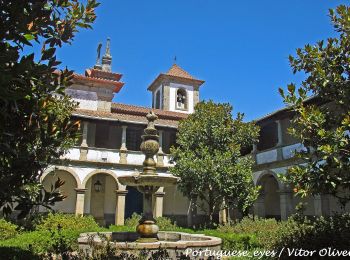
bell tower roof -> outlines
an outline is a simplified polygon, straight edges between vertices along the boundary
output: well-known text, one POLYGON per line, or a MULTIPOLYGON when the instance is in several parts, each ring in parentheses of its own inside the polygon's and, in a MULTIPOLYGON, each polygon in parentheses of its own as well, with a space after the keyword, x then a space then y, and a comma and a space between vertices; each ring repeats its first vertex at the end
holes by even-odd
POLYGON ((191 79, 194 79, 190 74, 180 67, 175 63, 174 63, 170 69, 169 69, 167 73, 165 73, 166 75, 179 77, 191 79))
POLYGON ((165 81, 169 81, 183 83, 191 85, 198 87, 202 85, 205 81, 204 80, 200 80, 195 78, 175 63, 174 63, 169 70, 165 73, 160 73, 154 81, 149 85, 148 90, 151 91, 158 87, 161 82, 165 81))

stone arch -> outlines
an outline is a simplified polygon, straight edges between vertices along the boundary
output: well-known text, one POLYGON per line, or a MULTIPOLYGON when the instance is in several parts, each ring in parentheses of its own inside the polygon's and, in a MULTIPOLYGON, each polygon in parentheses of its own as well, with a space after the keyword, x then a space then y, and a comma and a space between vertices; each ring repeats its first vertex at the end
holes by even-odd
POLYGON ((40 178, 41 183, 42 182, 46 176, 52 173, 52 172, 59 171, 64 171, 70 173, 74 178, 76 182, 77 186, 77 188, 82 188, 82 184, 80 179, 76 172, 72 169, 68 167, 62 166, 52 166, 48 168, 44 171, 44 172, 40 178))
POLYGON ((257 201, 260 206, 259 213, 258 215, 262 217, 266 217, 280 219, 281 217, 281 207, 280 192, 285 186, 279 181, 277 176, 274 172, 270 171, 264 171, 259 177, 256 182, 256 185, 260 185, 261 187, 260 193, 257 201))
POLYGON ((117 176, 113 171, 107 170, 98 169, 91 172, 87 175, 85 177, 83 181, 82 182, 82 188, 86 188, 86 184, 89 179, 93 176, 97 174, 106 174, 111 176, 116 181, 118 188, 120 185, 120 184, 118 180, 117 176))
MULTIPOLYGON (((79 188, 80 182, 79 178, 75 172, 67 167, 63 167, 57 166, 59 167, 51 167, 47 169, 41 177, 41 182, 43 186, 46 190, 50 190, 52 186, 57 180, 59 178, 65 182, 59 189, 60 193, 66 197, 62 201, 56 202, 52 209, 60 212, 67 213, 75 213, 76 207, 76 189, 79 188)), ((46 211, 47 209, 40 207, 40 211, 46 211)))
POLYGON ((176 92, 176 98, 175 103, 176 101, 175 107, 179 109, 187 109, 188 107, 187 102, 188 104, 188 95, 186 89, 182 88, 178 88, 176 92))
POLYGON ((265 171, 261 173, 255 181, 255 186, 258 186, 262 179, 266 176, 273 176, 273 177, 276 181, 277 182, 279 191, 285 190, 286 189, 285 184, 282 183, 278 177, 276 173, 270 170, 265 170, 265 171))
POLYGON ((117 176, 113 171, 107 170, 97 169, 89 173, 83 180, 82 185, 85 190, 84 212, 90 215, 95 218, 98 223, 103 226, 107 226, 115 222, 116 204, 116 192, 120 186, 118 181, 117 176), (95 185, 99 183, 100 188, 96 190, 95 185))

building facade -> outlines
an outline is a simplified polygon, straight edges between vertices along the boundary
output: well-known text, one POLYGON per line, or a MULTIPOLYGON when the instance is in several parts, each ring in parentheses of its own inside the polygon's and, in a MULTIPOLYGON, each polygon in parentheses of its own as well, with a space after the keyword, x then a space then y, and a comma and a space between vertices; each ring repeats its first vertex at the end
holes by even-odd
MULTIPOLYGON (((169 169, 172 165, 169 157, 170 147, 175 144, 176 133, 178 122, 194 111, 195 104, 199 102, 199 92, 204 81, 195 78, 175 64, 165 73, 161 73, 147 88, 152 94, 152 108, 129 105, 111 102, 113 98, 123 87, 122 74, 113 72, 111 67, 112 59, 109 40, 107 40, 106 51, 101 60, 99 56, 94 67, 85 71, 85 75, 75 74, 72 85, 66 91, 79 105, 72 118, 80 119, 82 127, 81 140, 63 157, 60 164, 49 167, 42 176, 44 187, 49 188, 58 177, 65 181, 61 192, 68 197, 53 208, 62 212, 93 216, 100 225, 124 224, 124 220, 134 213, 141 213, 143 209, 143 197, 135 188, 121 185, 118 180, 119 176, 128 175, 141 170, 144 157, 140 150, 141 136, 147 122, 145 115, 152 109, 159 118, 156 123, 160 138, 160 147, 157 157, 157 171, 161 174, 169 174, 169 169)), ((253 214, 263 217, 272 217, 285 220, 293 211, 299 199, 293 196, 291 187, 287 187, 279 180, 278 175, 285 173, 287 168, 297 163, 293 157, 293 150, 303 149, 299 143, 286 133, 291 115, 285 110, 280 110, 256 121, 261 128, 260 142, 250 152, 256 162, 254 173, 254 184, 262 186, 261 194, 254 206, 253 214)), ((187 198, 183 197, 176 187, 160 188, 155 195, 154 216, 166 216, 176 220, 179 225, 193 224, 193 211, 187 198)), ((313 215, 327 215, 339 210, 333 199, 324 195, 306 199, 308 203, 306 214, 313 215)), ((197 211, 197 221, 204 213, 197 211)))

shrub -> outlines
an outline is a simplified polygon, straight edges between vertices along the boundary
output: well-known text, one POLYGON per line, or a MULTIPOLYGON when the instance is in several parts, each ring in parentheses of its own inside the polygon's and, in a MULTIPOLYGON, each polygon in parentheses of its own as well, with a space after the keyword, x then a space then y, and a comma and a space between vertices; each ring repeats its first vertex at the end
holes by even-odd
POLYGON ((4 219, 0 219, 0 240, 4 240, 7 239, 14 237, 18 234, 18 226, 9 222, 4 219))
MULTIPOLYGON (((169 218, 163 217, 159 217, 157 218, 156 219, 157 225, 158 225, 160 230, 166 230, 168 231, 177 229, 177 227, 169 218)), ((135 230, 136 226, 138 225, 141 218, 141 215, 137 214, 138 213, 133 213, 131 217, 125 220, 125 226, 132 228, 132 231, 135 230)))
POLYGON ((33 252, 38 253, 42 253, 47 251, 50 246, 51 236, 50 232, 46 231, 35 231, 31 232, 27 232, 20 234, 13 238, 7 240, 1 241, 0 242, 0 247, 13 247, 18 248, 24 250, 33 250, 33 252))
POLYGON ((33 260, 37 260, 41 259, 41 258, 30 250, 20 249, 22 248, 10 247, 0 247, 0 253, 1 259, 23 260, 27 260, 28 259, 33 260))
POLYGON ((254 246, 264 248, 271 248, 274 240, 278 232, 280 232, 281 227, 286 223, 277 221, 274 219, 253 218, 249 217, 245 217, 239 222, 233 225, 227 225, 219 226, 217 230, 224 233, 228 233, 243 234, 252 235, 254 238, 254 246))
POLYGON ((124 225, 128 227, 133 228, 135 230, 136 227, 139 223, 140 218, 141 220, 141 215, 137 214, 138 213, 133 213, 131 217, 132 218, 129 218, 125 220, 125 224, 124 225))
POLYGON ((67 251, 77 250, 78 247, 77 240, 81 232, 76 230, 67 230, 69 229, 59 231, 58 229, 51 231, 43 231, 45 230, 27 232, 20 234, 13 238, 1 241, 0 242, 0 247, 11 247, 18 248, 22 250, 29 250, 36 254, 56 253, 60 252, 67 251))
POLYGON ((325 248, 329 248, 341 250, 348 250, 350 246, 350 213, 340 215, 336 215, 331 217, 321 217, 311 220, 306 219, 301 223, 299 223, 294 220, 290 219, 283 228, 280 228, 278 233, 271 246, 273 249, 279 250, 284 247, 289 248, 301 248, 309 250, 319 250, 325 248))
POLYGON ((73 230, 82 232, 91 231, 97 231, 102 230, 95 221, 92 216, 76 216, 72 214, 54 213, 56 214, 50 213, 46 216, 48 217, 43 218, 41 222, 36 226, 36 230, 42 231, 49 230, 56 230, 59 225, 63 230, 73 230))
POLYGON ((204 233, 205 235, 218 237, 222 239, 222 249, 225 250, 250 250, 258 247, 258 242, 257 244, 256 236, 252 234, 244 234, 246 233, 240 234, 234 233, 224 232, 217 230, 202 230, 204 231, 198 233, 204 233))

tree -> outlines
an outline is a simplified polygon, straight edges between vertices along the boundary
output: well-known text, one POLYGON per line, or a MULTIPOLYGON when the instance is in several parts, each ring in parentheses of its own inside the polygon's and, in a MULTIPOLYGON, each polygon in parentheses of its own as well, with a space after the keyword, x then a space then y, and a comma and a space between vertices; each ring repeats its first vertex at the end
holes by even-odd
POLYGON ((240 152, 242 148, 250 145, 257 140, 259 128, 252 123, 247 123, 243 122, 243 114, 238 114, 234 120, 231 115, 232 107, 228 104, 217 104, 210 101, 208 102, 201 102, 196 105, 195 112, 179 123, 176 144, 176 148, 172 147, 171 152, 175 165, 171 170, 174 175, 180 177, 181 181, 179 187, 183 194, 189 198, 197 197, 204 202, 211 222, 213 221, 213 215, 217 210, 221 208, 224 201, 233 203, 237 207, 245 214, 248 209, 256 199, 258 194, 258 188, 254 186, 252 179, 252 169, 253 161, 250 156, 242 157, 240 152))
POLYGON ((294 73, 302 71, 306 74, 306 78, 296 90, 295 84, 289 84, 287 93, 280 89, 281 94, 285 102, 296 113, 289 132, 302 142, 305 148, 303 151, 296 153, 296 156, 304 160, 305 164, 294 166, 288 170, 285 180, 295 186, 295 192, 302 196, 322 194, 330 194, 336 197, 343 206, 349 201, 350 175, 350 84, 349 80, 350 66, 350 8, 342 5, 333 10, 329 10, 330 17, 338 37, 328 38, 326 42, 320 41, 313 46, 307 45, 301 49, 297 49, 297 57, 290 57, 290 62, 294 73))
POLYGON ((79 122, 71 121, 70 116, 76 105, 64 94, 65 87, 69 86, 73 71, 66 70, 58 71, 57 67, 60 63, 55 56, 56 47, 71 43, 79 28, 91 28, 91 24, 96 18, 94 10, 98 5, 94 0, 88 0, 85 5, 75 0, 29 0, 25 1, 7 0, 0 0, 0 87, 0 187, 0 208, 5 214, 9 214, 13 209, 22 210, 22 217, 35 205, 43 205, 49 208, 54 202, 64 199, 57 189, 62 185, 61 181, 56 182, 50 191, 44 191, 39 181, 42 173, 48 165, 55 162, 76 141, 79 122), (41 51, 35 51, 34 45, 41 46, 41 51))

